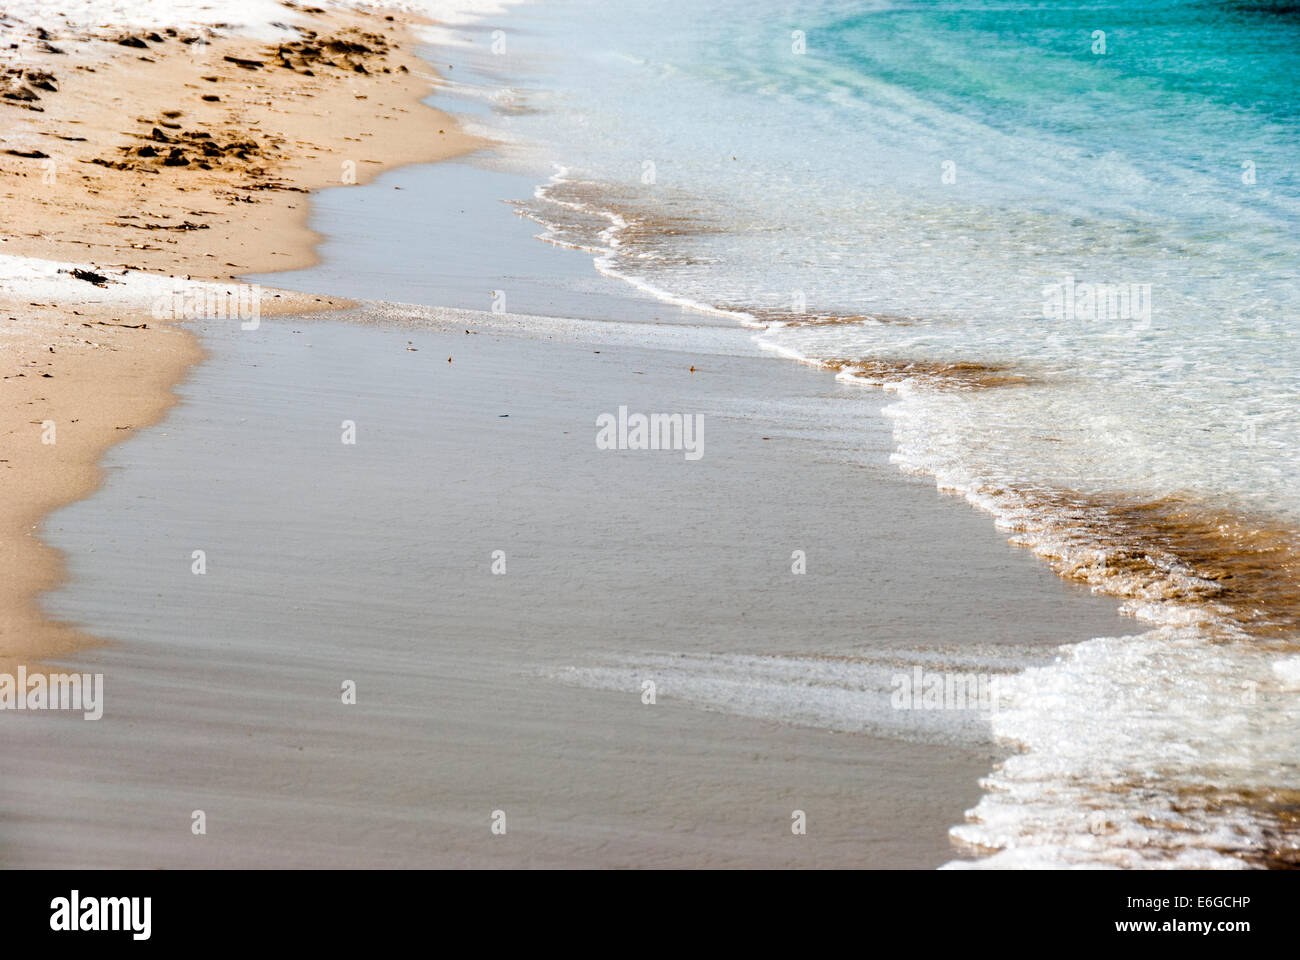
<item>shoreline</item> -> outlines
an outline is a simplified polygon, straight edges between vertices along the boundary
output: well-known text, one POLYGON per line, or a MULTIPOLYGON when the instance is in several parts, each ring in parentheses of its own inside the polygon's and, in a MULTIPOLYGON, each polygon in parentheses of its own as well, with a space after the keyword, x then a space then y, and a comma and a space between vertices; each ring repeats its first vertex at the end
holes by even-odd
MULTIPOLYGON (((202 281, 230 282, 242 275, 312 266, 320 238, 309 226, 311 191, 347 183, 365 184, 385 170, 463 155, 481 146, 448 115, 420 102, 431 92, 432 67, 416 56, 418 17, 352 10, 315 13, 286 3, 299 22, 280 42, 202 27, 41 30, 8 23, 14 36, 33 38, 4 67, 20 98, 0 103, 10 125, 0 143, 0 179, 12 224, 40 224, 39 231, 9 231, 0 243, 0 314, 8 322, 0 337, 6 356, 0 456, 7 491, 0 516, 0 665, 36 662, 99 643, 95 637, 44 615, 38 598, 64 581, 65 560, 41 539, 44 521, 55 509, 90 495, 103 482, 102 455, 134 430, 159 422, 176 401, 175 388, 202 356, 197 339, 182 320, 153 316, 158 293, 146 284, 158 276, 174 276, 183 289, 203 290, 202 281), (84 266, 103 282, 36 283, 27 274, 40 260, 84 266)), ((258 287, 261 313, 302 313, 347 307, 347 300, 258 287)))
POLYGON ((16 722, 13 750, 49 759, 0 790, 26 831, 10 856, 16 865, 248 866, 933 867, 957 858, 946 831, 978 797, 978 779, 1002 751, 986 739, 987 713, 891 710, 889 677, 909 669, 996 672, 1027 657, 1042 663, 1073 633, 1124 629, 1112 603, 1066 583, 1000 538, 974 513, 889 465, 876 397, 756 352, 744 331, 369 304, 307 324, 274 318, 252 335, 212 321, 199 325, 211 358, 187 379, 169 423, 110 453, 111 482, 55 517, 50 534, 74 561, 69 583, 49 600, 53 612, 122 640, 78 658, 80 668, 105 675, 106 724, 16 722), (704 457, 693 461, 676 452, 601 451, 593 441, 595 415, 618 407, 703 414, 704 457), (185 819, 193 808, 207 812, 210 836, 195 843, 185 819), (870 424, 865 461, 841 451, 870 424), (494 808, 511 818, 505 841, 487 827, 494 808), (998 613, 1015 604, 1019 634, 1008 637, 998 613), (791 836, 791 810, 808 813, 808 835, 791 836), (119 599, 150 583, 148 610, 119 599), (807 576, 791 575, 794 548, 807 548, 807 576), (207 574, 194 577, 188 556, 205 549, 207 574), (342 681, 356 681, 357 703, 340 706, 342 681), (356 423, 356 445, 340 444, 342 419, 356 423), (659 681, 656 704, 641 701, 646 677, 659 681), (505 576, 491 572, 493 550, 507 554, 505 576), (91 792, 66 788, 79 775, 97 785, 91 792))
MULTIPOLYGON (((51 534, 48 512, 104 489, 103 480, 114 469, 134 469, 135 464, 104 454, 119 439, 129 436, 136 428, 159 422, 184 393, 184 387, 215 380, 212 376, 200 377, 197 365, 204 356, 195 324, 177 323, 148 311, 161 295, 155 282, 169 268, 185 276, 177 278, 184 290, 216 292, 231 289, 223 284, 238 277, 276 277, 276 271, 306 267, 322 262, 321 245, 328 238, 344 235, 347 231, 323 229, 312 231, 311 217, 321 209, 294 194, 312 189, 313 177, 326 178, 315 186, 337 185, 353 176, 356 183, 368 182, 372 175, 412 162, 447 159, 475 150, 481 143, 465 136, 450 154, 392 162, 376 161, 363 155, 362 138, 338 135, 324 146, 325 134, 305 131, 296 124, 313 106, 326 101, 355 109, 377 120, 392 121, 394 127, 406 131, 410 118, 403 108, 373 99, 371 93, 358 93, 357 83, 385 83, 378 75, 389 69, 396 96, 410 96, 406 88, 418 72, 408 68, 400 80, 391 74, 392 67, 377 68, 390 54, 370 33, 348 33, 337 51, 340 62, 330 68, 345 71, 341 77, 311 68, 320 50, 272 45, 268 48, 265 40, 216 38, 204 41, 203 47, 224 47, 234 52, 206 51, 221 57, 222 67, 214 68, 210 59, 195 65, 192 54, 179 53, 175 60, 187 68, 194 67, 200 75, 182 83, 185 97, 198 97, 202 103, 220 103, 223 118, 190 122, 188 111, 175 109, 177 100, 166 90, 153 92, 148 110, 110 100, 110 107, 102 112, 110 118, 96 117, 110 134, 101 133, 95 140, 77 141, 57 132, 59 122, 76 122, 52 109, 49 116, 32 118, 54 129, 28 131, 32 136, 54 135, 66 141, 88 144, 74 149, 99 150, 100 155, 90 160, 44 157, 44 151, 32 146, 45 141, 34 141, 22 131, 9 152, 0 158, 0 170, 10 172, 6 164, 19 167, 24 186, 34 186, 33 176, 45 187, 51 186, 35 174, 32 165, 42 164, 42 175, 48 172, 44 161, 54 160, 55 182, 74 163, 93 165, 98 200, 70 209, 66 196, 35 190, 26 199, 31 206, 19 214, 22 223, 41 223, 43 231, 7 239, 0 245, 0 278, 8 285, 19 285, 0 305, 7 307, 12 327, 5 331, 5 346, 14 345, 17 364, 4 378, 6 388, 12 387, 16 401, 7 414, 0 464, 26 499, 11 498, 13 520, 0 512, 0 537, 15 548, 4 549, 0 569, 10 595, 0 595, 0 668, 23 657, 30 660, 64 656, 68 651, 88 649, 99 641, 71 625, 71 621, 53 620, 43 614, 44 600, 38 605, 37 596, 62 583, 62 596, 84 594, 85 586, 81 581, 86 567, 69 577, 64 558, 73 559, 72 545, 77 536, 61 538, 65 555, 44 543, 51 534), (72 257, 78 248, 101 242, 111 253, 97 259, 88 265, 101 276, 92 281, 53 274, 49 261, 19 261, 16 256, 31 256, 31 249, 51 249, 68 271, 73 263, 85 263, 72 257), (276 93, 282 80, 295 100, 291 113, 279 109, 276 93), (59 427, 59 444, 41 444, 38 456, 31 453, 49 425, 59 427), (21 265, 47 265, 44 278, 21 277, 21 265), (161 184, 182 195, 165 204, 159 199, 165 192, 156 189, 161 184), (234 210, 225 220, 221 212, 207 209, 222 202, 234 210), (239 89, 243 101, 227 114, 235 98, 227 95, 229 89, 239 89), (208 181, 206 200, 192 187, 195 182, 208 181), (276 49, 280 57, 278 65, 267 61, 267 50, 276 49), (229 188, 232 181, 244 184, 243 198, 229 188), (112 181, 128 181, 115 191, 101 189, 112 181), (321 90, 306 94, 295 85, 308 84, 321 90), (122 206, 147 197, 146 206, 122 206), (221 89, 210 101, 203 90, 221 89), (344 180, 328 179, 341 169, 344 180), (30 638, 34 650, 26 650, 24 638, 30 638), (365 54, 354 49, 353 44, 367 46, 365 54), (297 110, 302 103, 314 100, 305 111, 297 110), (189 262, 201 255, 200 269, 189 262), (96 298, 95 302, 84 302, 84 293, 96 298), (66 234, 77 231, 77 239, 67 240, 66 234), (139 113, 128 125, 128 114, 139 113), (53 318, 44 314, 52 309, 57 312, 53 318), (278 124, 278 115, 290 117, 278 124), (225 70, 228 75, 218 75, 215 69, 225 70), (294 157, 301 156, 303 163, 294 163, 294 157), (256 55, 263 60, 251 66, 256 55), (92 240, 81 239, 83 231, 92 240), (125 259, 110 259, 121 253, 125 259), (106 142, 113 150, 103 151, 106 142), (353 63, 354 54, 363 59, 353 63), (364 59, 373 54, 379 59, 364 59), (49 482, 51 474, 58 482, 49 482)), ((998 719, 1007 738, 1026 747, 1031 756, 1012 756, 987 779, 997 784, 967 813, 970 823, 953 829, 951 836, 975 850, 1006 849, 1018 845, 995 833, 1037 805, 1045 809, 1044 798, 1050 801, 1057 780, 1032 766, 1035 754, 1041 759, 1058 757, 1061 743, 1068 742, 1080 729, 1086 730, 1091 719, 1085 711, 1068 722, 1051 723, 1057 717, 1041 716, 1032 723, 1024 710, 1018 720, 1014 715, 998 719), (1000 793, 1016 797, 1013 804, 998 801, 1000 793), (1047 784, 1047 792, 1040 791, 1038 785, 1047 784), (993 836, 997 843, 986 843, 993 836)), ((1136 645, 1132 637, 1095 637, 1086 643, 1077 643, 1057 663, 1062 665, 1050 670, 1021 665, 1018 686, 1022 706, 1041 705, 1041 691, 1057 689, 1063 702, 1070 702, 1080 688, 1087 689, 1089 684, 1115 681, 1114 663, 1122 663, 1136 645), (1099 667, 1091 674, 1093 667, 1084 657, 1094 653, 1099 667)), ((124 53, 115 49, 117 67, 96 65, 94 81, 80 84, 47 74, 39 67, 25 78, 34 84, 58 79, 58 87, 38 98, 42 102, 68 96, 68 102, 83 97, 83 106, 72 112, 84 113, 87 100, 102 85, 104 76, 118 77, 116 88, 140 89, 141 83, 125 83, 138 70, 152 70, 159 63, 150 44, 169 49, 184 37, 169 35, 158 40, 146 39, 144 47, 129 44, 124 53), (140 67, 130 57, 154 66, 140 67), (151 56, 143 56, 140 51, 147 51, 151 56)), ((1212 585, 1198 587, 1233 599, 1235 606, 1250 616, 1252 622, 1268 619, 1260 612, 1266 601, 1273 601, 1283 613, 1294 612, 1290 594, 1278 590, 1276 577, 1259 565, 1259 545, 1254 540, 1246 540, 1252 571, 1260 567, 1261 577, 1242 577, 1239 574, 1211 578, 1212 585)), ((1181 520, 1185 511, 1179 504, 1155 512, 1142 503, 1129 512, 1112 512, 1105 519, 1126 521, 1139 540, 1140 551, 1118 551, 1125 558, 1129 553, 1139 554, 1135 569, 1144 574, 1148 556, 1159 556, 1159 548, 1168 547, 1171 520, 1181 520)), ((723 646, 689 651, 698 657, 675 666, 680 672, 674 678, 685 685, 696 684, 709 688, 696 702, 707 710, 722 696, 716 687, 725 687, 726 670, 714 676, 716 665, 727 657, 739 655, 735 649, 723 646)), ((1196 647, 1188 655, 1184 674, 1205 684, 1204 694, 1208 700, 1220 695, 1224 689, 1234 689, 1239 679, 1234 667, 1217 671, 1217 661, 1210 658, 1211 649, 1196 647)), ((276 290, 274 287, 256 288, 272 295, 264 313, 294 315, 355 305, 355 301, 276 290)), ((1036 551, 1062 576, 1087 584, 1097 593, 1107 586, 1116 564, 1094 563, 1093 566, 1082 566, 1051 551, 1036 551)), ((854 358, 832 361, 840 381, 858 380, 887 383, 896 373, 889 362, 865 362, 854 358)), ((602 684, 628 685, 629 672, 644 669, 645 659, 619 660, 615 666, 565 666, 607 678, 593 687, 609 696, 614 687, 602 684)), ((1057 826, 1039 821, 1027 835, 1028 844, 1039 842, 1055 828, 1064 843, 1073 842, 1077 826, 1071 821, 1076 811, 1087 809, 1094 798, 1085 792, 1069 806, 1070 821, 1057 826)), ((1215 795, 1204 807, 1207 822, 1225 822, 1224 808, 1255 804, 1245 786, 1239 792, 1224 790, 1222 796, 1215 795)), ((963 387, 1003 386, 1002 369, 959 365, 959 378, 963 387)), ((1198 525, 1181 546, 1201 549, 1208 554, 1210 547, 1204 545, 1217 536, 1211 546, 1217 547, 1225 526, 1220 516, 1198 525)), ((441 248, 456 251, 446 261, 455 269, 466 262, 472 254, 454 246, 457 230, 439 230, 440 237, 412 245, 424 250, 441 248)), ((1176 631, 1150 631, 1151 658, 1169 656, 1169 648, 1197 638, 1176 631)), ((102 603, 103 623, 111 625, 103 631, 105 637, 137 638, 134 632, 120 628, 131 612, 102 603), (111 624, 119 624, 115 634, 111 624)), ((783 671, 792 663, 807 665, 800 657, 805 651, 769 646, 763 656, 785 664, 777 672, 778 686, 790 679, 783 671)), ((111 664, 119 654, 127 660, 116 660, 118 667, 149 647, 135 642, 131 649, 90 653, 91 660, 106 658, 111 664)), ((1250 675, 1270 678, 1288 663, 1252 659, 1250 675)), ((1086 776, 1098 756, 1114 756, 1114 752, 1083 752, 1069 757, 1086 776)), ((1263 694, 1269 698, 1294 688, 1294 679, 1287 675, 1264 686, 1263 694)), ((454 121, 444 114, 429 110, 431 117, 437 118, 439 146, 447 146, 447 132, 454 121)), ((1113 817, 1118 828, 1108 819, 1096 827, 1106 836, 1125 828, 1126 819, 1143 825, 1141 818, 1113 817)), ((1151 784, 1146 774, 1124 784, 1140 802, 1151 784)), ((1184 731, 1157 731, 1157 742, 1183 743, 1184 731)), ((569 390, 559 384, 545 382, 545 389, 537 392, 542 404, 555 402, 549 391, 569 390)), ((345 276, 362 275, 368 270, 365 264, 342 260, 345 276)), ((283 592, 295 601, 314 597, 314 591, 329 582, 327 579, 300 593, 283 592)), ((316 126, 340 127, 338 116, 315 113, 316 126)), ((138 583, 148 583, 152 591, 154 580, 141 579, 133 589, 129 581, 115 595, 128 598, 135 596, 138 583)), ((863 748, 869 760, 890 754, 891 746, 872 748, 868 742, 863 748)), ((817 651, 822 659, 857 663, 852 656, 843 656, 837 651, 817 651)), ((945 774, 936 775, 946 780, 938 795, 949 803, 955 789, 945 774)), ((328 320, 305 331, 327 340, 328 320)), ((549 516, 544 511, 520 518, 523 523, 546 527, 536 521, 549 516)), ((1009 865, 1015 856, 1005 856, 981 861, 991 866, 1009 865)), ((556 712, 533 717, 543 728, 554 723, 556 712)), ((664 395, 651 395, 649 409, 663 409, 664 395)), ((997 515, 990 507, 968 492, 966 499, 974 505, 997 515)), ((949 514, 926 519, 941 532, 949 514)), ((1294 566, 1294 552, 1287 554, 1274 548, 1266 555, 1285 558, 1294 566)), ((1274 841, 1251 840, 1252 850, 1277 846, 1274 841)), ((1128 846, 1150 845, 1150 831, 1142 834, 1128 846)), ((1280 618, 1280 632, 1289 632, 1295 618, 1280 618)), ((1022 546, 1034 547, 1027 541, 1026 531, 1013 527, 1022 546)), ((1065 505, 1077 513, 1083 505, 1073 495, 1065 505)), ((1214 847, 1214 852, 1240 855, 1231 845, 1214 847)), ((735 391, 734 398, 750 397, 751 384, 735 391)), ((561 383, 569 372, 558 367, 550 372, 561 383)), ((1171 688, 1164 699, 1174 703, 1182 688, 1171 688)), ((612 378, 614 392, 635 389, 612 378)), ((245 365, 258 366, 258 355, 244 354, 245 365)), ((476 385, 480 394, 493 393, 493 388, 483 381, 476 385)), ((397 287, 384 287, 383 299, 400 299, 393 294, 397 287)), ((377 619, 401 609, 401 604, 395 601, 377 619)), ((27 105, 0 104, 0 107, 32 112, 27 105)), ((891 824, 907 823, 906 815, 892 814, 891 824)), ((1177 769, 1165 776, 1168 783, 1179 784, 1177 769)), ((171 679, 186 676, 173 661, 171 679)), ((943 364, 920 372, 950 373, 943 364)), ((508 648, 513 638, 508 633, 496 638, 508 648)), ((1049 854, 1062 864, 1068 849, 1049 854)), ((456 354, 457 372, 462 369, 460 346, 451 351, 456 354)), ((383 191, 409 189, 410 180, 406 186, 384 185, 383 191)), ((492 258, 508 261, 509 255, 494 249, 492 258)), ((684 646, 669 654, 678 658, 688 657, 684 646)), ((112 43, 116 49, 123 41, 100 37, 99 43, 112 43)), ((912 634, 918 649, 924 649, 922 634, 912 634)), ((1062 539, 1057 530, 1050 546, 1055 551, 1062 539)), ((406 341, 419 362, 429 360, 406 341)), ((378 363, 374 352, 366 351, 366 362, 378 363)), ((402 643, 404 638, 397 634, 389 634, 388 641, 402 643)), ((125 687, 140 680, 127 672, 125 687)), ((408 34, 401 42, 402 47, 414 46, 408 34)), ((470 206, 463 196, 456 196, 457 205, 470 206)), ((262 731, 273 736, 274 724, 267 724, 262 731)), ((1034 589, 1028 580, 1023 581, 1027 595, 1034 589)), ((350 14, 331 15, 331 24, 350 14)), ((149 495, 166 488, 144 487, 149 495)), ((486 615, 487 633, 491 634, 491 616, 486 615)), ((411 547, 399 539, 394 549, 411 547)), ((525 308, 536 317, 550 314, 525 308)), ((544 605, 536 605, 547 616, 553 615, 544 605)), ((481 233, 491 237, 492 228, 484 226, 481 233)), ((591 342, 605 347, 611 346, 604 339, 591 342)), ((313 47, 314 39, 295 41, 313 47)), ((256 628, 249 628, 244 639, 256 634, 256 628)), ((86 622, 102 623, 95 616, 88 616, 86 622)), ((1244 836, 1255 824, 1240 827, 1244 836)), ((351 18, 364 26, 372 20, 351 18)), ((651 367, 630 372, 641 376, 651 367)), ((951 635, 969 640, 960 630, 951 635)), ((544 464, 546 459, 539 453, 536 463, 544 464)), ((385 152, 386 159, 392 161, 394 151, 385 152)), ((87 509, 85 516, 95 517, 94 509, 87 509)), ((1186 550, 1173 552, 1176 561, 1186 550)), ((67 610, 61 601, 50 605, 67 610)), ((643 630, 641 640, 654 635, 643 630)), ((592 814, 605 812, 598 804, 592 814)), ((1092 735, 1099 738, 1105 732, 1100 729, 1092 735)), ((901 451, 892 456, 900 464, 901 451)), ((218 331, 224 339, 230 330, 218 331)), ((1207 843, 1223 844, 1212 837, 1207 843)), ((829 365, 806 360, 814 366, 829 365)), ((346 556, 346 550, 337 551, 339 557, 346 556)), ((750 474, 758 473, 756 468, 747 468, 750 474)), ((954 486, 945 493, 960 492, 954 486)), ((475 324, 474 318, 466 318, 466 323, 475 324)), ((473 621, 461 625, 469 630, 473 621)), ((400 824, 400 818, 393 817, 393 824, 400 824)), ((191 393, 189 399, 204 399, 191 393)), ((1117 841, 1115 847, 1123 848, 1123 842, 1117 841)), ((390 194, 405 198, 411 194, 390 194)), ((554 858, 556 847, 547 855, 554 858)), ((374 204, 364 212, 373 213, 374 204)), ((915 605, 924 610, 924 601, 915 605)), ((1135 671, 1143 678, 1142 667, 1135 671)), ((140 704, 132 704, 128 709, 136 709, 140 704)), ((149 618, 138 618, 143 625, 149 618)), ((808 628, 815 635, 819 628, 808 628)), ((1257 533, 1251 525, 1246 531, 1257 533)), ((274 694, 274 688, 262 692, 274 694)))

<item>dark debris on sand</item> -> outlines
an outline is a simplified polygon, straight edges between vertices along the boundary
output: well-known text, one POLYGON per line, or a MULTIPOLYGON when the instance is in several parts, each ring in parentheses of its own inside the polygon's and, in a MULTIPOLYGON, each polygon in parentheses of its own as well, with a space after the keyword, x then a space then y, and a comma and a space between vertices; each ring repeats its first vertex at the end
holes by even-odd
MULTIPOLYGON (((184 125, 168 119, 150 120, 142 117, 141 122, 151 124, 150 133, 132 135, 145 143, 135 146, 123 146, 118 149, 129 159, 134 159, 139 166, 194 167, 198 169, 241 168, 252 177, 265 176, 264 163, 276 149, 242 133, 230 131, 214 133, 204 129, 185 129, 184 125)), ((181 111, 169 110, 161 115, 166 118, 182 117, 181 111)), ((133 168, 131 162, 122 161, 123 168, 133 168)))
POLYGON ((73 268, 69 273, 76 278, 100 287, 105 287, 109 281, 106 276, 92 271, 79 268, 73 268))
POLYGON ((43 112, 43 108, 35 105, 42 95, 36 91, 57 92, 56 77, 48 71, 30 68, 7 66, 0 73, 0 85, 4 90, 0 95, 4 102, 14 106, 18 106, 38 112, 43 112))
POLYGON ((314 30, 301 30, 305 39, 280 44, 276 50, 279 67, 312 76, 316 75, 313 68, 325 67, 365 74, 372 72, 390 72, 388 67, 380 65, 376 68, 375 60, 382 61, 393 48, 384 35, 355 29, 348 29, 325 39, 314 30))

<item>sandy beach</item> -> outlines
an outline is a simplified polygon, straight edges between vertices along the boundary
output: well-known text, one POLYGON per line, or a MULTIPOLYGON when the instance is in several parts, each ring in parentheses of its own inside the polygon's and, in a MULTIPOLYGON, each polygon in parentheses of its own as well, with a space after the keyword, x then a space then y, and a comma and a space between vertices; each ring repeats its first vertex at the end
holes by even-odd
MULTIPOLYGON (((285 4, 286 27, 273 38, 202 26, 144 29, 39 28, 10 20, 6 31, 21 44, 7 61, 0 158, 6 225, 0 254, 85 268, 102 281, 32 276, 30 265, 10 258, 0 263, 0 311, 7 320, 0 336, 5 360, 0 448, 6 494, 0 507, 0 662, 32 661, 94 642, 94 638, 43 617, 33 599, 60 581, 60 559, 38 539, 39 522, 51 509, 89 493, 101 479, 97 464, 103 450, 164 415, 175 383, 201 354, 185 327, 153 316, 158 289, 136 282, 144 275, 227 282, 244 273, 310 266, 317 237, 306 225, 308 190, 346 183, 364 184, 385 168, 462 154, 476 146, 448 117, 419 103, 431 87, 431 68, 413 54, 408 18, 386 13, 326 12, 285 4), (55 424, 55 443, 41 442, 46 423, 55 424)), ((308 311, 340 305, 329 298, 267 290, 258 300, 261 312, 308 311)))
MULTIPOLYGON (((1217 217, 1242 252, 1223 275, 1285 261, 1286 202, 1226 192, 1194 156, 1166 184, 1141 138, 1098 159, 1087 141, 1095 85, 1178 146, 1235 129, 1241 114, 1167 96, 1152 106, 1059 37, 995 10, 1019 56, 1043 56, 1052 105, 989 62, 949 71, 974 48, 965 18, 892 7, 846 18, 836 3, 810 7, 812 44, 774 9, 666 1, 654 10, 568 0, 526 5, 263 0, 224 4, 73 1, 60 13, 20 0, 0 16, 0 652, 0 868, 1276 868, 1296 865, 1296 545, 1285 389, 1263 390, 1288 343, 1290 281, 1261 274, 1248 293, 1203 279, 1228 251, 1198 217, 1217 217), (12 675, 102 680, 94 716, 12 702, 12 675), (1074 316, 1076 287, 1087 304, 1145 303, 1144 313, 1074 316), (1044 276, 1065 289, 1058 314, 1038 316, 1044 276)), ((1276 91, 1247 89, 1243 102, 1270 105, 1276 91)))

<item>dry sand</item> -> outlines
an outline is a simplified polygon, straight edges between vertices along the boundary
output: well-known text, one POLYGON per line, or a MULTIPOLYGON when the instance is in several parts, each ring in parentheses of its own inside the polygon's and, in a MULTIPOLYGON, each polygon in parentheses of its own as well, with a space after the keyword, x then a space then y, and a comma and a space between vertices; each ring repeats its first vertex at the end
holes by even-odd
MULTIPOLYGON (((293 8, 304 28, 273 44, 201 29, 78 32, 23 45, 21 61, 6 49, 4 98, 0 99, 0 177, 5 215, 0 254, 92 266, 106 284, 71 279, 52 296, 13 276, 0 276, 0 449, 0 666, 49 657, 91 642, 83 633, 43 617, 34 599, 62 576, 59 555, 38 540, 41 519, 52 509, 86 495, 100 483, 99 459, 107 447, 160 418, 173 401, 172 389, 201 352, 184 326, 154 320, 134 281, 144 272, 202 281, 312 265, 317 237, 307 226, 308 190, 370 180, 384 168, 464 154, 479 145, 444 114, 420 104, 434 77, 414 54, 410 18, 293 8), (56 443, 42 442, 47 420, 55 423, 56 443)), ((262 313, 332 308, 342 300, 273 292, 261 300, 262 313)))

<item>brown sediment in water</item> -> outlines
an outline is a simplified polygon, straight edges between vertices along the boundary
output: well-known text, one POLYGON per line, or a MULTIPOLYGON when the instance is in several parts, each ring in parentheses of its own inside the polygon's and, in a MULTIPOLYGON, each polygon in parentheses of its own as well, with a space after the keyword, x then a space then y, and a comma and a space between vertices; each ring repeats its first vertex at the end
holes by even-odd
MULTIPOLYGON (((1207 626, 1217 621, 1235 639, 1236 633, 1300 647, 1300 528, 1286 520, 1193 497, 1144 498, 1126 493, 1101 494, 1037 489, 1016 491, 986 490, 981 493, 1035 519, 1022 521, 1018 529, 1036 536, 1028 543, 1061 577, 1086 583, 1104 593, 1130 600, 1180 603, 1205 609, 1207 626)), ((865 358, 824 360, 821 365, 877 386, 911 383, 939 390, 970 390, 1029 385, 1036 381, 1007 364, 865 358)))
POLYGON ((897 315, 879 314, 839 314, 796 312, 791 310, 729 302, 716 302, 711 305, 718 309, 747 315, 757 321, 791 328, 869 325, 909 326, 926 322, 923 318, 897 315))
POLYGON ((1269 829, 1270 847, 1262 853, 1243 855, 1244 859, 1269 869, 1300 869, 1300 790, 1281 791, 1261 799, 1257 806, 1270 814, 1274 826, 1269 829))
POLYGON ((879 314, 825 315, 794 315, 782 316, 772 313, 771 320, 782 320, 788 327, 810 327, 876 324, 894 326, 907 326, 920 324, 925 322, 924 318, 898 315, 879 314))
POLYGON ((1225 638, 1234 635, 1233 628, 1257 638, 1295 647, 1300 636, 1300 530, 1282 521, 1239 512, 1194 499, 1174 497, 1139 499, 1127 494, 1105 498, 1092 494, 1040 491, 1018 497, 1038 520, 1022 525, 1026 532, 1048 535, 1053 542, 1030 544, 1061 576, 1086 583, 1103 592, 1128 599, 1170 602, 1205 608, 1209 624, 1221 624, 1225 638))
MULTIPOLYGON (((1176 814, 1230 813, 1234 810, 1248 809, 1254 819, 1263 823, 1263 846, 1256 841, 1237 847, 1217 847, 1217 852, 1236 857, 1256 868, 1279 870, 1300 869, 1300 790, 1287 788, 1265 789, 1236 789, 1207 785, 1179 787, 1169 807, 1176 814)), ((1148 825, 1164 829, 1171 829, 1170 823, 1154 821, 1148 825)))
POLYGON ((1015 371, 1010 364, 970 362, 954 362, 868 357, 864 358, 836 358, 820 361, 820 365, 838 372, 845 372, 864 383, 880 386, 889 386, 913 383, 940 390, 969 390, 1028 385, 1036 381, 1031 377, 1015 371))
MULTIPOLYGON (((1203 849, 1237 859, 1255 869, 1300 869, 1300 790, 1288 787, 1232 787, 1207 782, 1183 783, 1176 778, 1159 781, 1158 793, 1164 806, 1131 816, 1131 822, 1151 832, 1137 848, 1149 862, 1173 858, 1186 849, 1203 849), (1214 823, 1231 822, 1245 814, 1245 825, 1238 828, 1239 844, 1220 834, 1206 835, 1207 827, 1214 823)), ((1125 798, 1136 798, 1146 808, 1153 798, 1153 779, 1148 776, 1085 785, 1096 796, 1079 804, 1079 820, 1087 820, 1087 830, 1097 836, 1116 833, 1125 817, 1112 812, 1116 805, 1125 807, 1125 798)), ((951 841, 959 849, 978 857, 994 855, 1006 847, 954 834, 951 841)), ((977 808, 966 812, 967 823, 983 823, 977 808)), ((984 783, 987 792, 1000 792, 996 784, 984 783)))
POLYGON ((662 187, 648 186, 654 193, 652 203, 647 203, 646 193, 632 191, 625 185, 591 181, 563 180, 547 185, 544 198, 559 204, 577 204, 585 210, 566 210, 566 218, 589 220, 585 232, 578 222, 554 223, 549 211, 544 213, 529 202, 518 204, 520 212, 548 226, 594 234, 584 241, 593 245, 599 242, 594 235, 608 228, 611 215, 623 221, 617 233, 618 247, 624 251, 636 251, 641 263, 648 265, 687 265, 708 263, 713 261, 668 249, 659 242, 666 238, 680 240, 688 237, 725 232, 725 228, 700 212, 696 201, 662 187))

